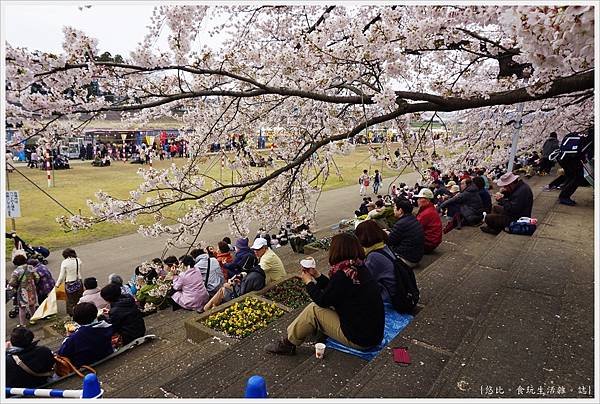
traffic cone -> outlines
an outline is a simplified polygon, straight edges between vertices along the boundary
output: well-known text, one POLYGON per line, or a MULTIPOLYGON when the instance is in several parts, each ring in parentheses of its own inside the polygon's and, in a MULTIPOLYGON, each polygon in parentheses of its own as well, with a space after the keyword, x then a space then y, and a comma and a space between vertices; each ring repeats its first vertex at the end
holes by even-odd
POLYGON ((247 384, 245 392, 245 398, 267 398, 267 392, 266 383, 263 377, 256 375, 249 377, 247 384))
POLYGON ((102 390, 96 374, 90 373, 85 376, 83 380, 83 387, 82 398, 89 398, 87 399, 100 398, 102 395, 102 390))

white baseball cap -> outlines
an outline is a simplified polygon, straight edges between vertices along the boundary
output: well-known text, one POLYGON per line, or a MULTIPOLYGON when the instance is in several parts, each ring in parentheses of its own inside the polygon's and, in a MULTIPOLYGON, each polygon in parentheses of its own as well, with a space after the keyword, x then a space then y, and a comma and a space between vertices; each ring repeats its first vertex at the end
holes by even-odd
POLYGON ((252 246, 251 245, 251 249, 256 250, 260 249, 268 244, 266 239, 259 237, 255 239, 252 246))
POLYGON ((426 188, 422 188, 419 193, 420 194, 416 195, 416 198, 420 198, 433 199, 434 197, 433 193, 430 189, 426 188))
POLYGON ((307 257, 304 259, 300 260, 300 265, 304 268, 316 268, 316 262, 314 258, 312 257, 307 257))

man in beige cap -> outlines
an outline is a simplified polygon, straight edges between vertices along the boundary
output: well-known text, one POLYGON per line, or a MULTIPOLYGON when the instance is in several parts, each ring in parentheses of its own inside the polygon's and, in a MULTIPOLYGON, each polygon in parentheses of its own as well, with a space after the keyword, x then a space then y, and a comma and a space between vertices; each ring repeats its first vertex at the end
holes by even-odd
POLYGON ((485 222, 486 226, 479 228, 484 232, 491 234, 498 234, 507 226, 512 222, 517 220, 521 217, 531 217, 533 202, 533 194, 531 188, 516 175, 512 172, 502 175, 496 182, 497 185, 504 190, 495 194, 495 198, 498 204, 492 207, 492 212, 485 217, 485 222))
POLYGON ((259 264, 266 276, 265 284, 268 285, 285 277, 286 273, 281 259, 268 247, 266 239, 260 237, 255 239, 251 248, 259 259, 259 264))

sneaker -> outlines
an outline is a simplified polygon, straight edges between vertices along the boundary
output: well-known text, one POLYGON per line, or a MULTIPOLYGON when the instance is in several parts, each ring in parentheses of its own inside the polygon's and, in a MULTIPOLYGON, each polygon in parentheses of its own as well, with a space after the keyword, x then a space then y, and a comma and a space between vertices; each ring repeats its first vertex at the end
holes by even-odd
POLYGON ((281 338, 279 341, 271 343, 265 346, 265 350, 270 353, 281 355, 296 355, 296 346, 290 342, 287 338, 281 338))
POLYGON ((576 205, 576 202, 569 198, 560 198, 558 203, 569 206, 573 206, 576 205))
POLYGON ((548 185, 547 185, 542 188, 542 191, 547 192, 551 191, 556 189, 556 187, 552 187, 548 185))
POLYGON ((480 229, 482 232, 495 235, 498 235, 500 232, 491 228, 487 226, 481 226, 480 229))

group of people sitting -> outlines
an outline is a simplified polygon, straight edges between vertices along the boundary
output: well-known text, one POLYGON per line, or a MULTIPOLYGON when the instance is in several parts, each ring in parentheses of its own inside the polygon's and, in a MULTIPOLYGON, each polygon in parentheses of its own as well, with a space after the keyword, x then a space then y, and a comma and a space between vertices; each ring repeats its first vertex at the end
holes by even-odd
POLYGON ((265 346, 267 352, 283 355, 295 355, 297 347, 307 340, 322 342, 328 337, 354 349, 365 350, 378 346, 383 339, 385 322, 385 305, 391 305, 399 292, 395 265, 404 265, 407 270, 417 265, 423 255, 424 235, 420 224, 412 214, 412 205, 405 199, 397 198, 394 202, 394 213, 398 220, 389 235, 375 220, 367 219, 358 225, 353 233, 339 233, 332 238, 329 250, 327 275, 320 272, 314 259, 310 257, 300 261, 299 275, 306 286, 306 290, 312 300, 287 328, 286 336, 265 346))
POLYGON ((151 311, 171 305, 174 310, 185 309, 201 312, 246 293, 262 289, 267 285, 283 278, 286 274, 283 264, 271 247, 271 243, 260 232, 250 246, 249 238, 239 238, 233 247, 228 236, 220 241, 217 249, 212 247, 192 249, 189 253, 180 257, 170 256, 162 260, 158 258, 137 267, 131 280, 125 287, 136 299, 140 307, 145 311, 151 311))
POLYGON ((391 197, 405 200, 418 210, 416 217, 425 232, 425 251, 430 252, 441 243, 442 235, 456 228, 460 229, 463 225, 476 226, 485 223, 480 230, 496 235, 512 222, 522 217, 530 217, 533 203, 533 194, 530 187, 515 174, 507 173, 499 176, 495 182, 500 190, 491 196, 492 182, 483 169, 470 169, 442 176, 438 169, 431 168, 430 175, 432 180, 429 186, 421 186, 417 183, 413 189, 402 183, 399 188, 391 184, 389 197, 378 195, 374 204, 370 198, 363 198, 363 202, 355 214, 358 219, 378 219, 387 212, 391 212, 391 197), (441 214, 449 219, 443 227, 439 215, 441 214), (492 200, 497 201, 494 206, 492 200))
POLYGON ((47 347, 37 345, 32 331, 21 325, 12 331, 10 340, 6 345, 6 384, 12 387, 35 387, 45 384, 54 377, 66 375, 56 366, 57 360, 69 362, 72 369, 78 369, 84 366, 89 366, 112 354, 115 350, 145 335, 145 325, 142 314, 131 295, 123 292, 121 285, 115 282, 110 282, 100 289, 95 278, 90 277, 83 280, 84 290, 78 302, 71 308, 72 322, 65 323, 67 336, 55 354, 47 347))
POLYGON ((531 189, 516 174, 508 173, 500 176, 496 182, 501 190, 493 196, 498 204, 492 206, 491 196, 488 191, 490 182, 483 172, 464 172, 457 179, 460 185, 453 179, 434 178, 430 187, 416 187, 411 189, 401 183, 390 207, 390 200, 380 196, 374 204, 369 198, 364 198, 361 207, 355 213, 362 221, 358 224, 353 234, 341 233, 332 238, 329 253, 329 269, 326 275, 317 270, 313 258, 301 260, 299 274, 312 301, 287 328, 286 336, 264 347, 267 352, 283 355, 294 355, 298 346, 308 339, 323 342, 328 336, 351 348, 362 350, 373 348, 382 342, 385 324, 384 305, 392 302, 398 292, 395 265, 402 265, 408 272, 416 267, 425 253, 433 251, 442 241, 442 233, 463 225, 478 225, 485 219, 486 226, 481 227, 482 231, 496 234, 512 221, 531 214, 533 199, 531 189), (396 221, 387 231, 377 220, 377 215, 390 208, 396 221), (445 212, 451 219, 443 230, 440 212, 445 212), (416 216, 412 214, 414 207, 418 208, 416 216))
MULTIPOLYGON (((138 266, 130 282, 124 283, 122 277, 116 274, 110 274, 107 286, 100 288, 95 277, 81 278, 81 261, 72 249, 66 249, 63 253, 64 260, 56 283, 43 290, 47 293, 55 286, 64 283, 67 297, 67 311, 73 320, 65 324, 68 335, 55 355, 69 359, 74 368, 92 364, 111 354, 117 349, 144 335, 146 331, 143 310, 148 301, 166 300, 175 310, 181 309, 202 311, 249 292, 258 290, 285 277, 286 273, 282 261, 269 246, 268 240, 258 236, 250 245, 248 238, 239 238, 233 247, 228 237, 218 243, 218 250, 197 248, 180 257, 170 256, 163 260, 156 258, 149 263, 138 266), (170 285, 164 297, 156 290, 166 285, 170 285)), ((54 371, 54 354, 46 347, 37 346, 32 332, 23 324, 14 330, 10 340, 7 344, 7 385, 14 387, 35 387, 46 383, 54 371)), ((22 303, 24 313, 34 311, 39 301, 38 296, 29 296, 36 293, 35 282, 39 282, 40 275, 26 258, 19 255, 13 260, 17 267, 10 281, 26 299, 22 303)), ((23 314, 23 323, 27 320, 23 314)))
MULTIPOLYGON (((355 228, 355 234, 343 233, 333 237, 329 251, 329 268, 327 276, 319 272, 313 259, 303 259, 299 274, 312 301, 289 326, 286 337, 267 346, 265 350, 278 354, 294 354, 297 346, 313 335, 319 340, 329 336, 350 347, 365 349, 378 345, 383 338, 384 320, 384 304, 390 302, 397 292, 394 266, 399 263, 410 270, 418 265, 424 254, 433 251, 442 242, 442 233, 466 225, 476 225, 485 221, 482 231, 498 234, 509 223, 523 216, 531 217, 533 198, 530 187, 513 173, 505 173, 495 182, 501 190, 493 196, 497 202, 493 207, 488 190, 490 182, 485 175, 471 176, 466 172, 459 177, 458 193, 455 180, 434 179, 430 187, 404 188, 394 199, 378 198, 373 206, 367 206, 366 218, 355 228), (385 231, 371 211, 390 209, 394 218, 393 226, 385 231), (444 211, 450 220, 444 229, 440 215, 444 211)), ((56 354, 70 358, 75 367, 91 364, 109 355, 118 347, 144 335, 145 327, 141 308, 161 297, 160 289, 167 285, 166 300, 175 309, 203 311, 254 290, 258 290, 285 277, 286 273, 283 263, 271 248, 272 243, 260 233, 251 244, 247 238, 239 238, 233 247, 228 237, 219 242, 217 248, 197 248, 178 258, 172 256, 139 266, 128 284, 124 284, 120 276, 112 274, 107 285, 100 289, 95 278, 84 278, 80 291, 71 286, 80 280, 80 261, 72 249, 66 249, 57 285, 66 282, 67 310, 76 324, 56 354)), ((7 367, 23 377, 6 382, 12 386, 35 386, 30 379, 22 375, 30 365, 36 368, 35 374, 44 374, 41 364, 50 362, 47 349, 37 346, 25 328, 19 327, 13 331, 7 355, 7 367)), ((24 282, 34 285, 21 290, 24 310, 31 310, 38 300, 35 289, 39 274, 25 257, 17 256, 13 262, 18 266, 10 281, 16 288, 24 282)))

